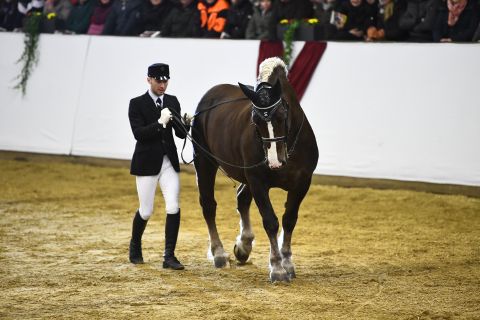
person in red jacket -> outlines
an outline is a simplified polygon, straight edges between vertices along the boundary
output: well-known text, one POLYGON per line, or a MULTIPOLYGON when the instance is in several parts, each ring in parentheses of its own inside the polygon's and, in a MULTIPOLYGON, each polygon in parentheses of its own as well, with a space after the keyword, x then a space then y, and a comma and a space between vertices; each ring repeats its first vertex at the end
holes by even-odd
POLYGON ((200 19, 202 32, 202 36, 206 38, 219 38, 225 27, 227 14, 229 7, 229 3, 225 0, 201 0, 198 4, 197 8, 200 13, 200 19))

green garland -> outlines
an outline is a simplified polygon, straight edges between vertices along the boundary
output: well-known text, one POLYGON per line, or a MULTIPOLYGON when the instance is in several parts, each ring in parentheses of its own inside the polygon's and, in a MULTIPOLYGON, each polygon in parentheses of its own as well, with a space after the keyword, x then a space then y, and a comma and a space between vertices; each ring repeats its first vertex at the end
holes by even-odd
POLYGON ((34 67, 38 62, 38 45, 40 32, 40 28, 42 19, 42 14, 38 12, 34 12, 33 14, 28 17, 25 21, 24 30, 25 34, 24 43, 24 50, 20 58, 16 63, 23 63, 22 69, 20 75, 16 78, 20 81, 13 88, 22 90, 22 95, 25 96, 26 92, 27 83, 29 79, 34 67))
POLYGON ((283 59, 287 66, 289 66, 291 61, 293 48, 293 43, 294 35, 296 30, 300 25, 300 21, 298 20, 293 20, 288 26, 284 34, 283 39, 285 43, 284 46, 284 55, 283 59))

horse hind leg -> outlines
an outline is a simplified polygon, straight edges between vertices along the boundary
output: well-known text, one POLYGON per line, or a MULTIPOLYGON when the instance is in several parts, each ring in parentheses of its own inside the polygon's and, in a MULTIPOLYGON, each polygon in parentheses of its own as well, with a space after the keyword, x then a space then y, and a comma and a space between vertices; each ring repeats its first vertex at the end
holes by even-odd
POLYGON ((199 198, 202 209, 203 215, 208 227, 210 242, 210 246, 208 254, 209 257, 213 257, 215 267, 220 268, 227 266, 228 256, 224 250, 223 245, 220 239, 216 225, 216 208, 217 204, 214 195, 215 176, 218 168, 207 159, 199 154, 195 159, 195 166, 197 178, 197 182, 200 195, 199 198))
POLYGON ((241 184, 238 189, 237 194, 237 210, 239 213, 241 218, 240 223, 240 233, 237 237, 235 246, 234 247, 234 253, 236 258, 240 264, 246 263, 252 250, 252 244, 254 239, 254 235, 251 227, 249 210, 252 199, 252 195, 249 188, 246 184, 241 184))

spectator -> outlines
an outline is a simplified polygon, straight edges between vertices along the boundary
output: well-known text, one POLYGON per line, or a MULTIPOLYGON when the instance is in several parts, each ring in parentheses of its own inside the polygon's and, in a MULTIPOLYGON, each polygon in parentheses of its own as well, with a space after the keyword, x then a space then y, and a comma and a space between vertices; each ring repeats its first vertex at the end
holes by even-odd
POLYGON ((23 26, 25 18, 30 14, 36 12, 42 13, 43 12, 44 2, 43 0, 19 0, 17 4, 17 9, 19 13, 18 18, 18 25, 23 26))
POLYGON ((93 12, 93 0, 79 0, 73 7, 67 20, 66 25, 66 30, 68 33, 81 34, 85 34, 89 27, 89 22, 93 12))
POLYGON ((68 0, 46 0, 43 10, 44 15, 48 16, 53 14, 55 18, 49 19, 45 19, 43 26, 43 32, 52 32, 52 33, 56 30, 64 30, 66 26, 66 22, 71 12, 72 8, 72 3, 68 0))
POLYGON ((402 0, 380 0, 380 9, 376 21, 376 25, 370 26, 367 30, 367 41, 376 41, 380 40, 399 41, 405 40, 408 34, 399 27, 399 19, 405 10, 405 2, 402 0))
POLYGON ((318 40, 327 40, 332 38, 335 32, 336 28, 330 23, 330 19, 332 14, 333 9, 337 6, 337 0, 309 0, 313 3, 314 17, 319 20, 318 26, 319 32, 318 36, 318 40))
POLYGON ((442 4, 439 10, 433 32, 433 40, 436 42, 466 42, 472 41, 478 22, 478 18, 479 9, 477 0, 448 0, 442 4))
POLYGON ((161 32, 162 37, 200 37, 200 14, 197 8, 197 2, 193 0, 180 0, 180 5, 173 8, 166 20, 161 32))
POLYGON ((333 37, 336 40, 363 40, 364 32, 369 21, 368 10, 363 0, 348 0, 340 3, 336 8, 334 12, 335 16, 334 23, 336 30, 333 37))
POLYGON ((480 22, 477 28, 473 38, 473 42, 480 42, 480 22))
POLYGON ((433 26, 435 22, 435 18, 439 3, 439 0, 407 0, 407 7, 405 13, 400 17, 399 24, 400 28, 408 32, 408 41, 419 42, 430 42, 433 40, 432 35, 433 26))
POLYGON ((19 0, 18 3, 18 10, 21 14, 26 15, 29 13, 34 12, 42 12, 43 10, 44 4, 44 0, 19 0))
POLYGON ((87 34, 94 35, 98 35, 102 34, 106 20, 112 8, 112 0, 99 0, 97 4, 94 9, 87 34))
POLYGON ((197 7, 200 13, 201 28, 202 32, 202 36, 206 38, 219 38, 225 27, 226 21, 227 12, 229 7, 229 3, 225 0, 200 0, 197 7))
POLYGON ((313 7, 312 3, 308 0, 278 0, 274 5, 274 12, 276 23, 280 22, 280 21, 285 19, 289 20, 296 19, 307 19, 313 17, 313 7))
POLYGON ((21 28, 21 18, 20 14, 18 10, 18 4, 16 0, 0 0, 0 31, 12 31, 17 28, 21 28))
POLYGON ((113 4, 110 12, 107 17, 102 34, 107 35, 137 35, 141 33, 141 20, 142 0, 116 0, 113 4))
POLYGON ((367 15, 366 28, 377 25, 377 21, 379 8, 379 4, 377 0, 365 0, 365 5, 367 13, 367 15))
POLYGON ((259 7, 255 7, 254 10, 253 15, 247 27, 246 34, 246 39, 275 40, 276 29, 276 25, 273 14, 272 0, 260 0, 259 7))
POLYGON ((143 6, 141 20, 142 29, 143 33, 139 35, 145 37, 155 36, 159 36, 166 19, 173 7, 169 0, 147 0, 143 6))
POLYGON ((231 0, 231 5, 227 13, 227 19, 224 31, 221 35, 221 39, 222 38, 244 39, 248 23, 251 18, 252 14, 252 5, 249 0, 231 0))

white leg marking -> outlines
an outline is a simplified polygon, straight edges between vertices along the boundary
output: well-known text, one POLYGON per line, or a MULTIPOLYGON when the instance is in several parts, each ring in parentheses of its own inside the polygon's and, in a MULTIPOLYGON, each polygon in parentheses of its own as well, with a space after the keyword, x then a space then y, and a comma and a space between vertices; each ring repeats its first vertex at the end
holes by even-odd
POLYGON ((209 237, 209 242, 207 252, 207 259, 211 261, 215 260, 214 259, 213 252, 212 254, 211 241, 209 237))
MULTIPOLYGON (((278 160, 277 149, 276 142, 271 142, 269 147, 268 150, 268 160, 270 167, 274 168, 278 168, 282 165, 281 164, 278 160)), ((273 126, 270 121, 268 123, 267 121, 267 126, 269 134, 269 138, 274 138, 275 136, 274 135, 273 126)))
POLYGON ((279 236, 277 241, 278 241, 279 248, 281 251, 283 244, 284 232, 283 227, 282 229, 279 236))
MULTIPOLYGON (((243 232, 243 223, 241 219, 240 218, 240 223, 239 221, 240 227, 240 232, 236 239, 236 243, 238 247, 242 247, 243 249, 242 245, 241 236, 243 232)), ((238 210, 237 211, 240 215, 240 212, 238 210)))

